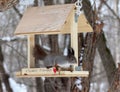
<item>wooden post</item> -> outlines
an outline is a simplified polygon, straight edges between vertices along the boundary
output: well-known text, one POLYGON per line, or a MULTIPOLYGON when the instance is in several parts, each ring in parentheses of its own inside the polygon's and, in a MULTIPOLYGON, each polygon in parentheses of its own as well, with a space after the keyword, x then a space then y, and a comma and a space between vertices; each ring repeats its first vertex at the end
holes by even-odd
POLYGON ((34 68, 35 66, 35 58, 33 56, 33 50, 35 43, 35 36, 33 35, 29 35, 27 36, 28 38, 28 68, 34 68))
POLYGON ((75 9, 73 13, 72 12, 71 23, 71 46, 74 50, 75 52, 75 56, 77 60, 77 67, 78 65, 78 22, 75 21, 75 9))

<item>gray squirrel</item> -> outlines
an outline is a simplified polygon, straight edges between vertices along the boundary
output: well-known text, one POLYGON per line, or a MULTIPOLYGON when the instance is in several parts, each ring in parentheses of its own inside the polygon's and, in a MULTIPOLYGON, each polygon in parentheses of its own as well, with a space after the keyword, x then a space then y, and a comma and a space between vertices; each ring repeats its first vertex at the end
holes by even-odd
POLYGON ((34 52, 34 57, 38 60, 43 60, 44 66, 47 68, 55 67, 55 66, 64 68, 68 68, 72 66, 71 65, 76 63, 76 59, 74 55, 74 50, 72 48, 68 48, 68 55, 66 56, 60 54, 50 53, 52 54, 47 54, 43 48, 38 45, 35 45, 34 52))

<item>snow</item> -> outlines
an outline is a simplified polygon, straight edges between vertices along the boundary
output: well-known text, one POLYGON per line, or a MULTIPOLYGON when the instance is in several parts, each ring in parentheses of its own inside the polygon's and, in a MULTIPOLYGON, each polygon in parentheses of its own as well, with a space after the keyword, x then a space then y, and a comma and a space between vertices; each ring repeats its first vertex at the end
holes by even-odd
POLYGON ((24 84, 20 84, 16 83, 14 79, 10 78, 9 79, 9 80, 11 87, 13 90, 13 92, 27 92, 27 88, 24 84))
POLYGON ((11 36, 8 36, 0 38, 0 40, 9 42, 13 40, 20 39, 26 39, 26 37, 24 36, 17 36, 9 37, 11 36))
POLYGON ((7 67, 8 67, 6 63, 4 61, 3 65, 5 70, 5 72, 9 74, 10 71, 9 71, 7 67))
POLYGON ((75 83, 76 87, 80 90, 82 90, 82 87, 81 82, 82 84, 81 78, 77 78, 79 79, 76 79, 75 83))
POLYGON ((75 84, 80 84, 82 82, 81 79, 82 78, 78 78, 77 80, 76 78, 75 84))
POLYGON ((79 57, 81 58, 78 60, 82 61, 83 57, 79 57))
POLYGON ((11 38, 9 37, 3 37, 2 40, 5 41, 11 41, 11 38))
POLYGON ((98 83, 96 82, 90 84, 91 88, 90 86, 90 92, 97 92, 95 90, 97 90, 98 88, 99 92, 107 92, 109 90, 105 88, 107 88, 107 83, 101 82, 100 84, 96 84, 98 83), (96 89, 94 90, 92 89, 96 89))
POLYGON ((4 83, 2 83, 3 92, 5 92, 6 88, 4 83))
POLYGON ((31 5, 32 5, 34 1, 35 0, 20 0, 20 3, 18 4, 24 5, 28 5, 26 6, 31 5))
POLYGON ((68 51, 66 47, 64 50, 64 51, 63 55, 66 56, 68 55, 68 51))
POLYGON ((45 45, 43 45, 43 48, 49 51, 51 50, 51 48, 45 45))
POLYGON ((41 77, 43 81, 45 81, 45 77, 41 77))
MULTIPOLYGON (((24 84, 20 84, 16 83, 16 82, 13 78, 9 78, 9 82, 11 87, 13 91, 14 92, 27 92, 27 88, 24 84)), ((9 73, 9 71, 6 64, 4 62, 4 66, 6 73, 10 74, 9 73)), ((7 92, 5 91, 6 89, 6 88, 3 82, 2 85, 4 92, 7 92)))

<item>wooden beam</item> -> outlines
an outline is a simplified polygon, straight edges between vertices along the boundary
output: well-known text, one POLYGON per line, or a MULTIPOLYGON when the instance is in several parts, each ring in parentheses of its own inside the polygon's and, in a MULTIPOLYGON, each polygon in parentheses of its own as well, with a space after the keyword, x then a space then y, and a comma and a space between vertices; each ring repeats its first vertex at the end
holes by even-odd
POLYGON ((71 46, 74 50, 75 52, 75 56, 77 60, 77 65, 75 66, 78 66, 78 22, 75 21, 75 9, 72 14, 71 21, 71 46))
POLYGON ((22 71, 16 73, 16 76, 19 77, 43 77, 41 76, 48 77, 88 77, 89 73, 88 71, 72 71, 74 72, 66 71, 62 71, 54 73, 53 69, 52 68, 48 69, 44 68, 35 68, 31 69, 29 68, 25 68, 27 69, 22 69, 22 71))
POLYGON ((35 66, 35 58, 33 56, 33 50, 35 43, 35 36, 33 35, 27 35, 28 39, 28 68, 34 68, 35 66))

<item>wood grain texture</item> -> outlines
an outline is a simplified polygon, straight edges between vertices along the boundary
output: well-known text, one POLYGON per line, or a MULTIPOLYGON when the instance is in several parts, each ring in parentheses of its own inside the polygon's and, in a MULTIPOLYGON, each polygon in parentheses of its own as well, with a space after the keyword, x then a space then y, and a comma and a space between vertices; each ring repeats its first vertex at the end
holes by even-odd
POLYGON ((66 71, 60 71, 60 75, 57 71, 56 74, 54 74, 53 69, 39 68, 33 68, 31 69, 25 68, 23 69, 22 70, 22 71, 16 73, 16 76, 19 77, 43 77, 41 76, 48 77, 88 77, 89 73, 88 71, 72 71, 74 72, 66 71))
MULTIPOLYGON (((73 5, 75 4, 67 4, 63 5, 56 5, 48 6, 38 7, 34 7, 28 8, 26 12, 24 13, 23 17, 18 25, 18 26, 15 32, 16 35, 33 34, 63 34, 70 33, 70 26, 71 26, 69 22, 71 21, 69 21, 70 19, 70 15, 72 11, 73 11, 75 6, 73 5)), ((78 27, 78 32, 92 32, 92 28, 91 27, 87 21, 83 13, 79 18, 78 27)))
POLYGON ((64 23, 67 18, 67 17, 73 6, 72 4, 68 4, 66 5, 56 5, 50 6, 36 7, 28 8, 26 12, 24 14, 22 20, 21 20, 19 25, 18 26, 16 31, 15 34, 22 34, 20 33, 24 34, 25 32, 25 34, 30 33, 35 33, 44 32, 42 33, 50 31, 52 32, 53 31, 58 31, 56 32, 60 31, 61 27, 64 23))
POLYGON ((77 64, 76 64, 78 67, 78 24, 79 23, 75 22, 75 9, 72 14, 70 15, 72 15, 71 18, 71 31, 70 29, 71 35, 71 46, 75 52, 75 57, 77 61, 77 64))
POLYGON ((33 50, 35 43, 35 36, 33 35, 29 35, 27 36, 28 38, 28 68, 34 68, 35 66, 35 58, 33 56, 33 50))

